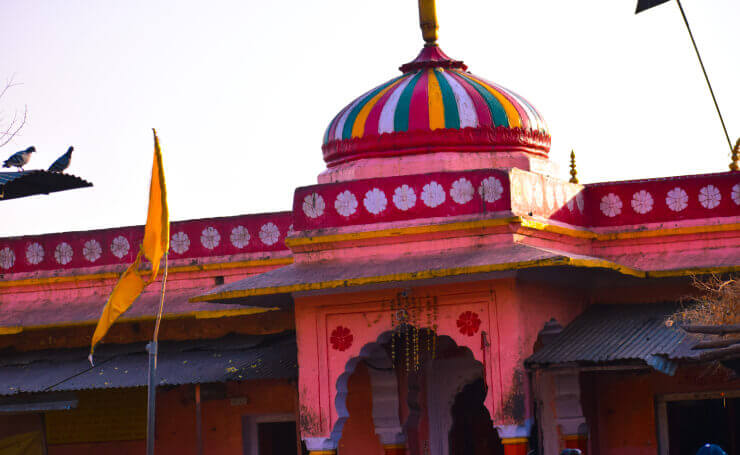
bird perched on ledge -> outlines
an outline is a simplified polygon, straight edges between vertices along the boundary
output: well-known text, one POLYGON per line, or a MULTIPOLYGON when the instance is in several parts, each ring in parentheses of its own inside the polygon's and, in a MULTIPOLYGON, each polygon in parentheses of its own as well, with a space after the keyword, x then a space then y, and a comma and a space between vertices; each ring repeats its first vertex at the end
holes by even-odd
POLYGON ((49 172, 62 172, 68 168, 70 164, 71 160, 72 153, 75 147, 70 146, 67 151, 54 162, 48 169, 49 172))
POLYGON ((23 168, 29 161, 32 153, 36 151, 34 145, 24 150, 17 152, 12 155, 6 160, 4 161, 3 166, 4 168, 15 167, 19 168, 23 172, 23 168))

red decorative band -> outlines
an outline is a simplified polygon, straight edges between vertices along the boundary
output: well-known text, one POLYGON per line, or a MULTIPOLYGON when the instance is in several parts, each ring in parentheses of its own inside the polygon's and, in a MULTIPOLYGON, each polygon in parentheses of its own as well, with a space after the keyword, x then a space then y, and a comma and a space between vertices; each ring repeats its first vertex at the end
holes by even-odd
POLYGON ((365 158, 400 156, 447 151, 466 152, 481 152, 521 150, 547 158, 551 142, 550 135, 545 132, 499 126, 496 127, 473 127, 458 129, 438 129, 431 131, 415 131, 384 133, 378 136, 369 136, 330 141, 322 146, 324 159, 328 167, 333 167, 343 163, 365 158))

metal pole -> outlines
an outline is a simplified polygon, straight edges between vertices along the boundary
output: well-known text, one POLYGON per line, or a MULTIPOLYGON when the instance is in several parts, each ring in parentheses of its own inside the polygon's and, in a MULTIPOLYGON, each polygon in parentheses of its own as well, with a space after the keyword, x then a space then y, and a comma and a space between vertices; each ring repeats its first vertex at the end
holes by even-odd
POLYGON ((157 366, 157 349, 158 351, 157 341, 153 341, 146 345, 147 347, 149 363, 148 378, 148 391, 147 436, 146 448, 147 450, 147 455, 154 455, 155 429, 156 390, 157 380, 156 368, 157 366))
POLYGON ((202 425, 201 397, 201 385, 196 383, 195 388, 195 395, 196 417, 196 431, 197 451, 197 455, 203 455, 202 425))
POLYGON ((147 350, 149 354, 148 400, 147 429, 147 455, 154 455, 155 437, 155 431, 156 425, 155 421, 156 409, 156 387, 158 382, 157 373, 158 336, 163 310, 168 270, 168 252, 164 254, 165 265, 162 282, 160 304, 155 324, 152 342, 147 345, 147 350))
POLYGON ((707 84, 717 112, 720 119, 725 136, 731 152, 733 148, 732 142, 730 138, 716 98, 713 90, 706 70, 701 57, 699 51, 688 22, 680 0, 676 0, 685 25, 687 29, 699 62, 707 84))

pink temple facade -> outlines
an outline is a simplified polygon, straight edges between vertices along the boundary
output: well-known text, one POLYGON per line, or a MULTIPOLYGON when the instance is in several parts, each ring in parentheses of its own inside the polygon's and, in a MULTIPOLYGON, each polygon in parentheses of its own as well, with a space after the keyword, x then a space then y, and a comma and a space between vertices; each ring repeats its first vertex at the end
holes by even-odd
MULTIPOLYGON (((435 43, 428 43, 416 59, 401 67, 402 74, 360 96, 339 112, 326 129, 322 151, 327 167, 313 186, 296 188, 292 211, 177 222, 171 225, 170 276, 165 322, 174 328, 163 338, 178 342, 217 339, 227 347, 227 334, 261 335, 295 331, 297 376, 264 383, 248 375, 223 379, 229 391, 250 390, 259 394, 295 394, 271 411, 269 400, 240 413, 227 406, 242 395, 223 395, 211 410, 214 433, 206 453, 266 454, 259 415, 281 416, 297 426, 297 451, 315 454, 395 454, 432 455, 557 453, 575 447, 590 455, 686 454, 700 439, 713 437, 740 454, 740 388, 736 358, 702 354, 694 348, 700 340, 664 322, 685 296, 694 294, 692 276, 734 276, 740 266, 740 173, 734 172, 588 184, 564 180, 548 157, 551 136, 540 113, 521 96, 467 72, 467 66, 446 56, 435 43), (713 430, 697 419, 698 415, 712 415, 713 430), (717 399, 729 404, 715 410, 717 399)), ((133 259, 144 232, 141 226, 0 239, 0 346, 24 352, 84 346, 116 277, 133 259)), ((106 341, 110 344, 130 344, 135 323, 150 323, 158 301, 156 290, 147 290, 106 341)), ((162 436, 163 453, 196 453, 192 444, 176 444, 162 436)), ((173 427, 192 408, 184 406, 158 425, 173 427)), ((9 384, 2 394, 28 396, 42 392, 9 384)), ((61 445, 51 444, 49 453, 66 453, 61 445)), ((140 453, 140 445, 120 453, 140 453)))

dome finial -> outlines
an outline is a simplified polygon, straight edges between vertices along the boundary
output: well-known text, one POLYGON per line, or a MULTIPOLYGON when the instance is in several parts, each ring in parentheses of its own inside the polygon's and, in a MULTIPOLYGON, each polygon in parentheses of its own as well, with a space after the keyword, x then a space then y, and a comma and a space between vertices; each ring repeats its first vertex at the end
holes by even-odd
POLYGON ((731 171, 738 171, 739 169, 738 162, 740 159, 740 138, 738 138, 734 148, 733 148, 731 156, 731 162, 729 167, 731 171))
POLYGON ((570 172, 571 177, 568 183, 572 183, 577 184, 579 183, 577 176, 577 174, 575 156, 574 150, 572 150, 570 156, 570 172))
POLYGON ((438 37, 437 31, 438 29, 435 0, 419 0, 419 6, 420 26, 422 30, 423 38, 427 46, 431 46, 435 45, 438 37))

